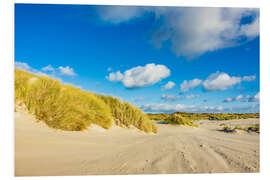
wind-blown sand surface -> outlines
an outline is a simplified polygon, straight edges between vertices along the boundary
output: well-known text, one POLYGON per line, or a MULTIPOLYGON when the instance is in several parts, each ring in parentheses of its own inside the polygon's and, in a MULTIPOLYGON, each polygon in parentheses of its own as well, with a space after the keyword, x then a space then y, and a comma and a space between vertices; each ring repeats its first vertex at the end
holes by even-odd
POLYGON ((114 126, 109 130, 105 130, 96 126, 90 127, 88 131, 80 132, 69 132, 57 130, 49 128, 43 123, 37 123, 34 117, 24 112, 15 112, 15 176, 22 176, 67 175, 86 175, 109 174, 135 174, 178 173, 207 173, 230 172, 259 172, 259 134, 243 132, 235 133, 226 133, 219 131, 221 123, 244 125, 259 123, 259 119, 222 121, 213 121, 203 120, 196 122, 201 126, 197 128, 159 124, 158 125, 159 130, 158 134, 147 134, 134 129, 125 129, 114 126))

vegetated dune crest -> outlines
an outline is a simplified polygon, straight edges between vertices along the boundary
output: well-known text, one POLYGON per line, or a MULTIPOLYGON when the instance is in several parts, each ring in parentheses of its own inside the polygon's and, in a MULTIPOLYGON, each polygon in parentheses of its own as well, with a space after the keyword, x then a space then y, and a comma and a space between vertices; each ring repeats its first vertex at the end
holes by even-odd
POLYGON ((135 127, 145 132, 150 132, 157 133, 157 126, 151 121, 147 115, 143 113, 140 109, 126 102, 121 102, 120 99, 110 96, 100 95, 90 92, 84 91, 71 85, 64 84, 57 80, 46 76, 41 76, 18 69, 15 69, 15 103, 19 105, 24 105, 30 113, 34 114, 37 119, 46 123, 51 128, 69 131, 81 131, 86 129, 93 124, 95 124, 108 130, 113 124, 115 124, 121 127, 128 128, 131 126, 135 127))

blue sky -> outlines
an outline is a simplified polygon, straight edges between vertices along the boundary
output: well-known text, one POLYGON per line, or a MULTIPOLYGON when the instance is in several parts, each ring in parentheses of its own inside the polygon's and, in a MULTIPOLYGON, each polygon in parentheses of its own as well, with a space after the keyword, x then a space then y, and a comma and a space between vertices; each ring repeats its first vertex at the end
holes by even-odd
POLYGON ((176 111, 197 112, 259 112, 259 77, 259 9, 227 8, 195 8, 173 7, 151 7, 107 6, 23 4, 15 4, 15 66, 37 74, 45 74, 59 79, 63 82, 72 84, 88 91, 116 96, 141 108, 146 112, 172 112, 176 111))

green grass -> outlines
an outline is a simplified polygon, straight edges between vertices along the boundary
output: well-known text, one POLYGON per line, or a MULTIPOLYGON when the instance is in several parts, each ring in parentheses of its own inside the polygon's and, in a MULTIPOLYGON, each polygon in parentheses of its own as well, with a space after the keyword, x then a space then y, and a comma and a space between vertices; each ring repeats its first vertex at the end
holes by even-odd
POLYGON ((15 68, 15 104, 24 104, 30 112, 34 114, 38 120, 45 122, 50 127, 70 131, 79 131, 87 129, 92 124, 96 124, 108 130, 112 125, 114 121, 116 125, 128 127, 132 125, 141 130, 147 132, 157 132, 157 128, 147 116, 139 109, 127 103, 121 103, 118 99, 111 97, 97 95, 93 93, 83 91, 70 85, 62 84, 57 80, 44 76, 38 76, 15 68))

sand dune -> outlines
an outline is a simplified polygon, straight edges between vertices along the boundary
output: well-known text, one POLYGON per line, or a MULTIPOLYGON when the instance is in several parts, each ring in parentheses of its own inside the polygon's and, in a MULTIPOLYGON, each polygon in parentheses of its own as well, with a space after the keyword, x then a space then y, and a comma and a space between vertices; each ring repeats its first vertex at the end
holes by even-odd
MULTIPOLYGON (((25 112, 15 112, 15 176, 73 175, 121 174, 135 174, 178 173, 208 173, 231 172, 259 172, 259 134, 243 132, 235 133, 225 133, 216 130, 222 128, 218 125, 223 121, 215 121, 202 120, 198 122, 200 128, 182 127, 162 124, 158 124, 159 131, 158 134, 147 134, 134 129, 125 129, 114 126, 111 130, 105 130, 96 126, 91 127, 88 131, 80 132, 67 132, 48 128, 44 123, 36 123, 35 118, 25 112)), ((226 123, 230 123, 242 125, 254 124, 260 121, 256 119, 250 119, 248 120, 242 120, 224 121, 226 123)))

